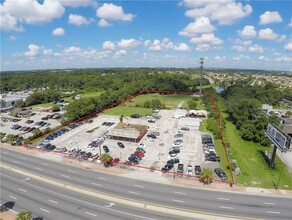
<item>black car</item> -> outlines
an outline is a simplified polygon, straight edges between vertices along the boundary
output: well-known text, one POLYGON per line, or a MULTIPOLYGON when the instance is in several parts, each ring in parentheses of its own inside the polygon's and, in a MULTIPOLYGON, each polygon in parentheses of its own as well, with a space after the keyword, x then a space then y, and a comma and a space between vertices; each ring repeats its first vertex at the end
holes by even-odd
POLYGON ((43 117, 42 116, 41 120, 48 120, 50 118, 47 116, 43 117))
POLYGON ((227 178, 227 176, 224 171, 220 168, 215 168, 214 171, 219 178, 223 180, 226 180, 227 178))
POLYGON ((117 144, 120 148, 124 148, 126 147, 122 144, 124 143, 118 142, 117 142, 117 144))
POLYGON ((184 170, 184 164, 178 164, 177 172, 183 174, 184 170))
POLYGON ((150 138, 156 139, 156 135, 152 134, 148 134, 147 137, 152 137, 150 138))
POLYGON ((104 144, 103 148, 106 153, 110 152, 109 151, 108 147, 105 145, 104 144))
POLYGON ((142 157, 141 157, 136 154, 131 154, 130 158, 131 157, 132 157, 139 161, 142 160, 142 157))
POLYGON ((142 148, 138 147, 137 147, 136 150, 144 154, 147 152, 142 148))
POLYGON ((180 153, 180 149, 174 149, 170 151, 169 150, 169 155, 173 154, 177 154, 180 153))
POLYGON ((195 171, 195 175, 198 176, 201 174, 201 170, 202 171, 200 166, 198 165, 196 165, 194 169, 195 171))
POLYGON ((161 170, 162 172, 166 172, 170 170, 174 167, 173 163, 169 163, 165 165, 161 170))
POLYGON ((215 156, 217 155, 215 154, 211 152, 212 153, 210 153, 205 156, 205 160, 207 161, 220 162, 220 157, 219 156, 215 156))
POLYGON ((169 160, 168 159, 167 164, 170 163, 171 163, 175 164, 180 163, 180 160, 176 158, 174 159, 174 158, 169 160))
POLYGON ((191 130, 187 127, 182 127, 181 130, 187 131, 191 130))

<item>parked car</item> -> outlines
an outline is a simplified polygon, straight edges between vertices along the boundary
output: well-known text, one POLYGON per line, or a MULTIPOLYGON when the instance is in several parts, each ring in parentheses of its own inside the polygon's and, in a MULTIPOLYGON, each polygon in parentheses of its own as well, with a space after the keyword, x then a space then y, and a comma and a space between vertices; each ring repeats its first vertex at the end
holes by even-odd
POLYGON ((192 174, 192 168, 193 170, 192 165, 188 164, 190 165, 187 165, 187 167, 186 174, 191 176, 192 174))
POLYGON ((181 130, 185 131, 189 131, 190 129, 187 127, 182 127, 181 130))
POLYGON ((194 169, 195 171, 195 175, 198 176, 200 175, 202 170, 201 167, 202 166, 196 165, 194 169))
POLYGON ((107 146, 105 145, 104 144, 103 149, 107 154, 109 151, 109 150, 107 146))
POLYGON ((208 153, 210 154, 206 154, 205 159, 207 161, 220 162, 220 157, 219 156, 215 156, 217 155, 212 152, 208 153))
POLYGON ((136 154, 131 154, 130 158, 131 157, 132 157, 137 160, 139 161, 142 160, 142 157, 141 157, 136 154))
POLYGON ((174 135, 174 138, 179 138, 183 137, 183 134, 178 134, 174 135))
POLYGON ((144 155, 146 153, 145 149, 138 147, 137 146, 136 150, 142 152, 144 155))
POLYGON ((140 148, 146 149, 147 147, 145 144, 141 143, 139 143, 138 146, 140 148))
POLYGON ((120 142, 117 142, 117 145, 121 148, 125 148, 124 144, 120 142))
POLYGON ((165 165, 161 170, 163 173, 167 172, 173 168, 174 167, 173 163, 169 163, 165 165))
POLYGON ((139 151, 135 151, 134 154, 135 154, 142 158, 143 156, 144 158, 144 154, 143 153, 139 151))
POLYGON ((183 174, 184 170, 184 164, 178 164, 177 171, 177 173, 179 173, 183 174))
POLYGON ((174 164, 180 163, 180 160, 177 158, 173 158, 175 159, 171 159, 167 161, 168 162, 166 163, 171 162, 174 164))
POLYGON ((226 180, 227 178, 227 176, 224 171, 220 168, 215 168, 214 171, 219 178, 223 180, 226 180))
POLYGON ((151 142, 155 141, 154 140, 152 137, 148 137, 148 136, 144 139, 151 142))
POLYGON ((180 149, 171 149, 173 150, 169 151, 169 155, 176 154, 180 153, 180 149))
POLYGON ((148 137, 152 137, 150 138, 156 139, 157 138, 155 134, 151 133, 146 136, 148 137))
POLYGON ((175 159, 179 159, 179 155, 174 153, 172 155, 171 153, 168 157, 168 160, 175 159))

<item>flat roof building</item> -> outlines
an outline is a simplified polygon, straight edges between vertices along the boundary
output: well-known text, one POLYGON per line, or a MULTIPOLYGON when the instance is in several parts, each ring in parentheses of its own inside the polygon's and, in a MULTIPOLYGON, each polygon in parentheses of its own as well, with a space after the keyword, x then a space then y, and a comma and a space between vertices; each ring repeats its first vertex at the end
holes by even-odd
POLYGON ((178 122, 178 129, 181 129, 182 127, 186 127, 190 129, 191 130, 199 130, 200 124, 200 119, 196 118, 180 118, 178 122))
POLYGON ((137 124, 133 124, 119 123, 117 126, 110 130, 107 134, 108 135, 110 139, 126 141, 132 142, 136 142, 136 143, 140 141, 148 131, 148 126, 144 125, 137 124))

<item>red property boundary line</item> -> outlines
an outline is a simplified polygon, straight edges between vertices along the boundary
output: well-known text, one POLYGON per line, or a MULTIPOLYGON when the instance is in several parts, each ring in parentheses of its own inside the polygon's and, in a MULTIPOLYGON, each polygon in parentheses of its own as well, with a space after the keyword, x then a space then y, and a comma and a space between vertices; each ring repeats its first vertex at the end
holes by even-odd
MULTIPOLYGON (((43 135, 32 140, 30 141, 34 141, 42 138, 56 131, 66 127, 71 124, 73 124, 81 121, 85 119, 89 119, 90 117, 102 112, 106 110, 107 109, 118 106, 118 105, 134 98, 142 94, 157 93, 169 95, 169 94, 188 95, 204 95, 208 96, 211 100, 214 113, 217 124, 225 154, 227 161, 230 174, 232 178, 232 181, 228 182, 227 182, 220 180, 212 180, 218 182, 222 182, 230 184, 235 184, 234 177, 231 168, 229 157, 227 151, 225 142, 223 134, 221 127, 219 116, 217 111, 215 99, 212 93, 206 92, 201 93, 197 92, 181 92, 162 90, 141 90, 141 91, 135 94, 129 96, 117 102, 111 104, 103 108, 102 108, 74 121, 57 127, 49 132, 43 135)), ((145 167, 143 166, 131 165, 123 163, 114 163, 117 164, 121 164, 150 170, 162 172, 163 171, 153 168, 145 167)), ((29 143, 25 143, 20 146, 28 148, 40 150, 47 151, 47 150, 37 148, 33 146, 29 145, 29 143)), ((193 177, 198 178, 198 176, 193 176, 185 174, 180 174, 176 172, 170 172, 170 171, 166 173, 175 174, 177 174, 182 176, 193 177)), ((48 151, 69 156, 70 153, 62 152, 54 151, 48 151)), ((83 156, 81 159, 84 158, 83 156)))

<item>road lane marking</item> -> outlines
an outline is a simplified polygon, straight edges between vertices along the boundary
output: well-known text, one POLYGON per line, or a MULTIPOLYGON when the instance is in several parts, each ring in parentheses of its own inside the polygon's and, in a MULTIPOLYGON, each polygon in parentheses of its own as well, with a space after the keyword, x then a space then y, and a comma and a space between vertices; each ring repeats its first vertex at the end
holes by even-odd
POLYGON ((48 210, 41 208, 39 209, 45 212, 50 213, 48 210))
POLYGON ((53 203, 58 204, 58 202, 53 200, 49 200, 51 199, 47 200, 53 203))
POLYGON ((27 192, 26 190, 19 188, 20 191, 27 192))
POLYGON ((144 186, 138 185, 132 185, 139 188, 144 188, 144 186))
POLYGON ((67 178, 71 178, 69 176, 65 175, 61 175, 61 176, 67 178))
POLYGON ((97 177, 99 178, 97 179, 106 180, 106 178, 101 177, 97 177))
POLYGON ((103 185, 96 183, 91 183, 92 185, 101 186, 103 185))
POLYGON ((85 212, 86 214, 97 217, 97 215, 89 212, 85 212))
POLYGON ((217 198, 219 200, 231 200, 228 198, 219 198, 221 197, 217 198))
POLYGON ((48 166, 48 164, 46 163, 40 163, 46 166, 48 166))
POLYGON ((267 212, 267 213, 274 214, 280 214, 280 212, 268 211, 267 212))
POLYGON ((36 170, 44 170, 38 167, 35 167, 36 170))
POLYGON ((13 196, 8 196, 11 198, 17 200, 17 198, 13 196))
POLYGON ((275 205, 277 203, 265 202, 264 203, 264 204, 269 205, 275 205))
POLYGON ((21 162, 13 160, 13 162, 19 164, 21 162))
POLYGON ((177 202, 184 203, 186 201, 172 199, 172 201, 177 202))
POLYGON ((76 171, 70 170, 68 170, 69 172, 76 173, 76 171))
POLYGON ((219 207, 219 208, 226 209, 235 209, 232 207, 220 206, 219 207))
POLYGON ((178 194, 185 195, 187 193, 179 192, 175 192, 173 193, 178 194))
POLYGON ((129 193, 139 195, 141 194, 136 192, 130 191, 127 192, 129 193))

